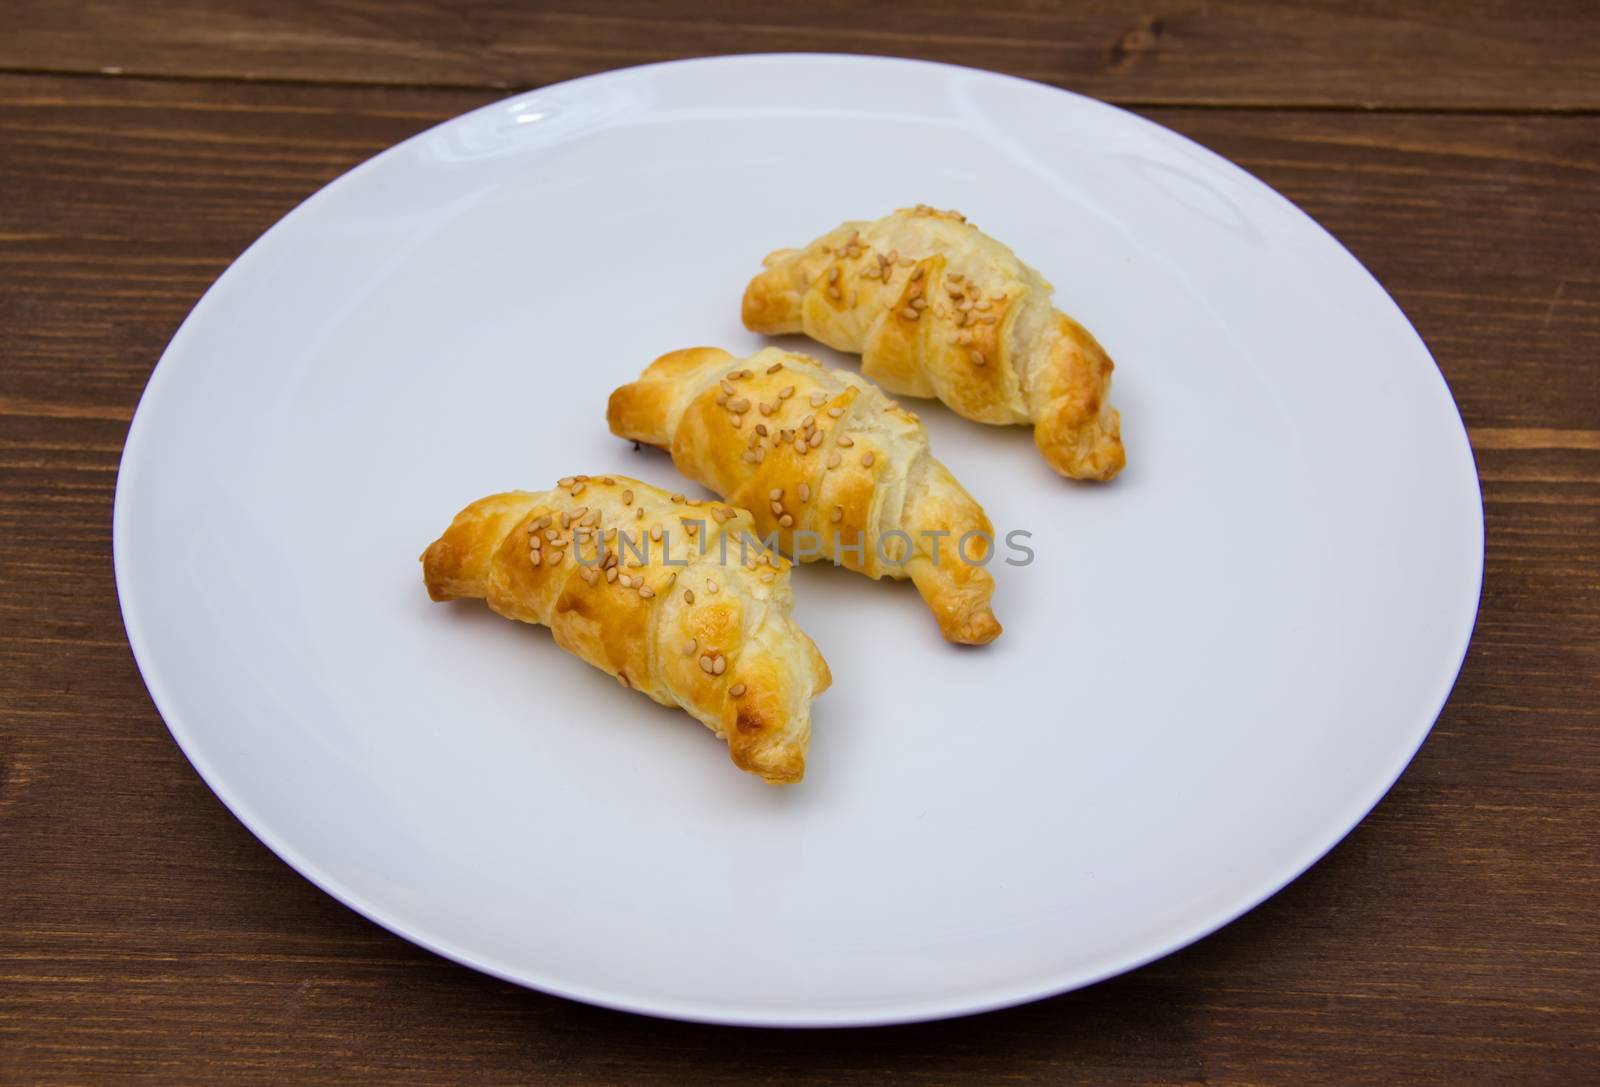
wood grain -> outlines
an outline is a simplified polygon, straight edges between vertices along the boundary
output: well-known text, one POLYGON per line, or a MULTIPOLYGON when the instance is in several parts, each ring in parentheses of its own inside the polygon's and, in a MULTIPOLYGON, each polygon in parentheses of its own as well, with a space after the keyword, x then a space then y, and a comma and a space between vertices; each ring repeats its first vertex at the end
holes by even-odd
POLYGON ((1585 0, 1545 0, 1534 13, 1524 4, 1411 0, 1379 4, 1330 3, 1326 0, 1103 0, 1079 5, 1038 1, 975 5, 967 0, 927 0, 914 6, 823 0, 797 5, 711 0, 667 7, 649 0, 580 0, 535 4, 398 0, 281 0, 223 5, 204 0, 133 4, 88 0, 10 0, 7 33, 0 33, 0 68, 29 71, 108 72, 190 78, 267 79, 520 89, 628 65, 720 53, 835 52, 898 55, 991 68, 1128 104, 1189 103, 1567 110, 1600 108, 1600 9, 1585 0))
MULTIPOLYGON (((875 1031, 792 1033, 687 1026, 604 1012, 513 988, 434 958, 343 909, 280 863, 224 810, 177 751, 147 698, 121 632, 110 562, 111 502, 122 439, 152 363, 195 299, 255 236, 329 178, 402 137, 495 97, 491 90, 0 75, 0 1071, 0 1083, 327 1081, 808 1084, 1183 1083, 1594 1083, 1600 1051, 1600 475, 1600 117, 1169 108, 1145 111, 1258 172, 1333 230, 1395 294, 1435 353, 1464 410, 1483 480, 1488 537, 1482 614, 1457 690, 1415 764, 1369 818, 1321 864, 1252 914, 1188 950, 1093 989, 970 1020, 875 1031)), ((240 29, 287 17, 264 4, 212 19, 170 14, 171 37, 216 72, 254 74, 273 51, 240 29)), ((455 80, 448 65, 496 59, 495 45, 460 59, 436 45, 348 55, 342 79, 455 80)), ((40 64, 60 60, 58 16, 15 3, 6 11, 40 64)), ((307 15, 289 57, 277 64, 323 64, 339 38, 307 15)), ((1019 59, 1001 42, 972 57, 998 67, 1019 59)), ((1522 31, 1531 41, 1562 30, 1553 15, 1522 31)), ((366 6, 349 2, 318 18, 360 20, 366 6)), ((1502 74, 1490 97, 1533 96, 1502 74)), ((120 34, 134 14, 94 7, 120 34)), ((396 20, 434 17, 431 6, 400 5, 396 20)), ((925 29, 922 48, 946 48, 925 29)))

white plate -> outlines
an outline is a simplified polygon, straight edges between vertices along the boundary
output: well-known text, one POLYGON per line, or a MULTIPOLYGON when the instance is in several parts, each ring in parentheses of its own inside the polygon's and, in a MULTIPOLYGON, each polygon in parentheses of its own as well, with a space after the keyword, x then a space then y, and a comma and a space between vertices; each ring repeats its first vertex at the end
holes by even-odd
POLYGON ((1472 455, 1445 382, 1401 312, 1350 254, 1291 204, 1218 156, 1132 114, 1038 85, 967 69, 879 59, 785 55, 693 61, 609 73, 515 97, 425 132, 342 177, 269 230, 211 289, 172 341, 139 406, 122 461, 114 523, 117 579, 129 636, 151 693, 178 742, 220 798, 272 849, 330 894, 410 940, 499 977, 597 1004, 695 1020, 800 1025, 884 1023, 975 1012, 1083 985, 1165 954, 1231 920, 1305 869, 1361 819, 1405 766, 1443 705, 1470 637, 1482 568, 1482 514, 1472 455), (836 684, 818 703, 807 781, 778 789, 738 772, 705 729, 640 697, 478 604, 429 604, 415 558, 462 504, 498 489, 547 486, 564 473, 624 472, 681 488, 669 461, 610 437, 603 419, 608 392, 666 349, 705 343, 755 350, 738 317, 741 289, 767 250, 917 201, 960 209, 1054 280, 1060 302, 1112 352, 1130 467, 1112 486, 1072 485, 1047 470, 1024 429, 983 428, 927 407, 934 447, 1004 531, 1029 530, 1037 562, 997 569, 1003 637, 984 651, 945 646, 912 588, 816 567, 797 572, 798 617, 832 663, 836 684))

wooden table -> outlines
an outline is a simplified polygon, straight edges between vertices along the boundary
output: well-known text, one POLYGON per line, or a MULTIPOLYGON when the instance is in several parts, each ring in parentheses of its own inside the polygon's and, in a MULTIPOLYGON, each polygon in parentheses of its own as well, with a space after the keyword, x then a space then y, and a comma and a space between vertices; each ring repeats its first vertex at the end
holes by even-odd
POLYGON ((0 886, 0 1082, 65 1084, 140 1075, 159 1082, 510 1079, 543 1083, 1113 1083, 1600 1082, 1600 63, 1600 11, 1592 4, 1364 4, 1101 0, 1072 9, 931 0, 915 9, 818 0, 787 6, 614 0, 552 4, 405 2, 0 0, 0 886), (961 1022, 815 1034, 700 1028, 597 1010, 498 983, 422 952, 341 907, 274 858, 214 799, 174 745, 147 697, 122 633, 110 561, 112 496, 121 444, 144 383, 169 336, 206 287, 254 237, 327 180, 403 137, 516 89, 660 58, 771 49, 915 55, 1002 70, 1100 96, 1190 135, 1258 174, 1329 226, 1394 294, 1437 356, 1470 428, 1487 506, 1487 568, 1477 633, 1453 698, 1414 765, 1372 815, 1321 864, 1261 908, 1187 951, 1089 990, 961 1022))

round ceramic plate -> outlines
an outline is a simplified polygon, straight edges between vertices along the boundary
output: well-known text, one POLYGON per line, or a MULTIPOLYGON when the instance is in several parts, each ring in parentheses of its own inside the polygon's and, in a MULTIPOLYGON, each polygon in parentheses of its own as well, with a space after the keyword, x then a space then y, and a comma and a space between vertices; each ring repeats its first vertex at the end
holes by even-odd
MULTIPOLYGON (((1086 98, 975 70, 880 59, 780 56, 706 60, 619 71, 521 95, 424 132, 337 180, 271 229, 209 291, 172 341, 141 401, 121 464, 115 518, 115 563, 126 627, 148 687, 176 739, 214 791, 263 842, 329 893, 396 933, 481 971, 582 1001, 685 1019, 772 1025, 876 1024, 977 1012, 1084 985, 1158 957, 1224 924, 1281 887, 1349 832, 1405 767, 1449 694, 1473 624, 1482 566, 1481 505, 1471 453, 1453 401, 1425 347, 1387 294, 1339 244, 1287 201, 1227 161, 1152 123, 1086 98), (1058 304, 1095 332, 1113 355, 1129 468, 1110 486, 1071 484, 1048 471, 1023 428, 985 428, 919 403, 936 451, 1005 532, 1026 531, 1032 563, 995 566, 1003 637, 983 650, 946 646, 909 583, 872 582, 826 566, 796 571, 797 617, 831 662, 836 683, 817 703, 807 780, 780 789, 737 771, 713 735, 559 651, 546 631, 504 621, 478 603, 430 604, 416 557, 467 501, 507 488, 545 488, 566 473, 621 473, 688 490, 665 456, 610 437, 603 417, 609 392, 667 349, 710 343, 748 354, 763 344, 739 323, 740 292, 766 252, 916 202, 959 209, 1055 282, 1058 304)), ((857 362, 793 341, 839 367, 857 362)))

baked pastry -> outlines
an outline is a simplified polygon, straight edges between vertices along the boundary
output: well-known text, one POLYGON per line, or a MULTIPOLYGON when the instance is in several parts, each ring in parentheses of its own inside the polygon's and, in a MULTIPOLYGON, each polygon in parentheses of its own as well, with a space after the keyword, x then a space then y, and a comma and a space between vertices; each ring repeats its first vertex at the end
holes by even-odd
POLYGON ((990 607, 994 581, 984 567, 993 551, 993 528, 979 505, 930 452, 926 432, 916 417, 857 374, 827 369, 812 358, 770 347, 745 361, 716 348, 695 348, 665 354, 646 369, 639 380, 614 390, 608 406, 608 425, 619 436, 669 449, 678 470, 737 505, 751 509, 758 530, 799 562, 825 558, 873 578, 910 578, 937 618, 944 637, 954 642, 983 645, 1001 633, 990 607))
POLYGON ((830 685, 830 669, 812 642, 793 621, 788 561, 770 552, 746 547, 723 564, 717 537, 749 530, 753 521, 747 511, 699 503, 623 476, 577 476, 563 478, 551 492, 508 492, 481 499, 464 509, 421 557, 426 587, 432 599, 482 598, 501 616, 549 627, 558 645, 664 705, 680 707, 726 740, 734 763, 772 783, 795 783, 803 777, 810 733, 810 702, 830 685))
POLYGON ((833 348, 863 355, 862 373, 893 395, 937 398, 963 417, 988 424, 1033 423, 1036 445, 1056 472, 1074 479, 1109 480, 1125 465, 1118 413, 1107 403, 1113 363, 1091 334, 1051 305, 1052 286, 1004 245, 986 235, 960 215, 919 205, 870 222, 848 222, 800 249, 780 249, 765 258, 765 270, 752 279, 743 295, 742 318, 748 329, 767 334, 803 333, 833 348))

